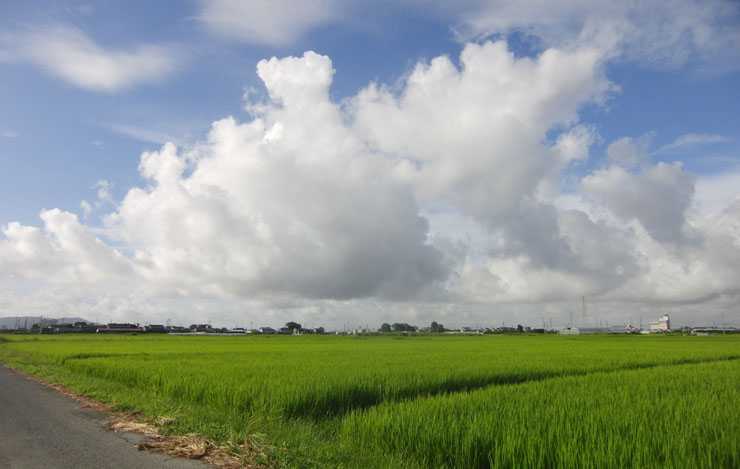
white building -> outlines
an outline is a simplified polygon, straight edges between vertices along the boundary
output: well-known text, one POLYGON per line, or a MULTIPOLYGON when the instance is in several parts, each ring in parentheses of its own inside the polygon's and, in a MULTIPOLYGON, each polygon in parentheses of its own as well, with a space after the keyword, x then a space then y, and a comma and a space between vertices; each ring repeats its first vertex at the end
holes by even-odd
POLYGON ((670 327, 670 318, 668 314, 664 314, 657 321, 649 323, 649 330, 651 333, 662 332, 669 332, 671 328, 670 327))
POLYGON ((559 330, 559 334, 562 335, 580 335, 580 331, 578 328, 574 327, 567 327, 559 330))

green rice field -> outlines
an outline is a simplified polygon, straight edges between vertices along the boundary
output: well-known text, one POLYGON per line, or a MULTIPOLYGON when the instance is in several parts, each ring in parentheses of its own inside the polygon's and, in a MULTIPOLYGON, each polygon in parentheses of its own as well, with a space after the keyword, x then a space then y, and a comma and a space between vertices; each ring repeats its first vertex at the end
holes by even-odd
POLYGON ((196 433, 236 449, 245 441, 259 450, 249 454, 251 460, 271 467, 464 468, 511 467, 613 468, 632 467, 740 467, 740 336, 693 337, 683 336, 411 336, 349 337, 330 336, 272 337, 103 336, 93 335, 25 336, 0 335, 0 362, 126 410, 140 412, 143 418, 167 422, 164 431, 174 434, 196 433))

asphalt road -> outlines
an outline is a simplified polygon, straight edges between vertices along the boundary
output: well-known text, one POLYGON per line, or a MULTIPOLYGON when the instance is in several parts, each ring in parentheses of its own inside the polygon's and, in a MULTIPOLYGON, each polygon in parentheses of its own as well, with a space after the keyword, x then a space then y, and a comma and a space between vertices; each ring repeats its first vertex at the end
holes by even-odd
POLYGON ((159 454, 138 450, 136 446, 142 439, 142 435, 127 433, 116 433, 105 429, 107 416, 94 410, 81 408, 78 402, 40 384, 25 378, 0 365, 0 469, 56 469, 155 468, 196 468, 203 469, 207 466, 197 461, 178 459, 159 454))

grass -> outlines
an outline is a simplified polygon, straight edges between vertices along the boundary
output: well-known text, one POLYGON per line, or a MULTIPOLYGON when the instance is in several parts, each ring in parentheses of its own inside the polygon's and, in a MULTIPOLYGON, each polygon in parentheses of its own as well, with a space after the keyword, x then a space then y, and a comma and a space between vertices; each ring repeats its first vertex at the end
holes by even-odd
POLYGON ((740 432, 740 362, 728 361, 697 365, 685 365, 647 370, 599 373, 585 377, 569 377, 517 386, 501 386, 466 394, 443 396, 400 403, 385 404, 366 412, 357 412, 345 419, 341 437, 366 454, 393 453, 427 467, 553 467, 564 468, 587 467, 612 468, 637 467, 738 467, 740 460, 738 444, 740 432))
POLYGON ((265 337, 71 336, 4 336, 0 336, 0 361, 65 385, 123 409, 136 410, 152 418, 166 416, 174 418, 166 430, 173 433, 198 433, 221 442, 238 442, 255 437, 274 450, 272 456, 280 465, 300 467, 488 467, 493 466, 610 467, 738 465, 738 398, 740 337, 487 336, 483 337, 265 337))

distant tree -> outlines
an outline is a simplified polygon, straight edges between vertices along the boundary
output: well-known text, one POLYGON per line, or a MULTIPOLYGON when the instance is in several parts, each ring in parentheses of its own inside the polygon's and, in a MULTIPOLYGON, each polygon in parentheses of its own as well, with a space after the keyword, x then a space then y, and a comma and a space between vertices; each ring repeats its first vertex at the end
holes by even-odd
POLYGON ((524 332, 524 327, 520 324, 518 324, 517 327, 517 332, 522 333, 524 332))
POLYGON ((325 331, 324 327, 318 327, 314 329, 317 334, 324 334, 325 332, 325 331))
POLYGON ((413 332, 417 330, 418 329, 414 326, 410 325, 406 323, 393 323, 391 326, 391 330, 394 332, 413 332))
POLYGON ((440 333, 445 331, 445 329, 443 325, 434 321, 433 320, 430 327, 430 331, 434 333, 440 333))
POLYGON ((390 333, 392 329, 391 330, 391 325, 387 323, 383 323, 380 328, 379 331, 379 332, 386 333, 390 333))
POLYGON ((285 325, 289 330, 292 333, 297 330, 298 331, 302 330, 301 329, 301 325, 299 323, 291 321, 292 322, 287 322, 285 325))

